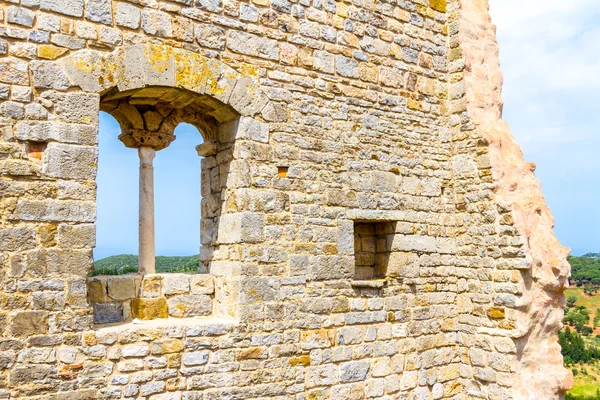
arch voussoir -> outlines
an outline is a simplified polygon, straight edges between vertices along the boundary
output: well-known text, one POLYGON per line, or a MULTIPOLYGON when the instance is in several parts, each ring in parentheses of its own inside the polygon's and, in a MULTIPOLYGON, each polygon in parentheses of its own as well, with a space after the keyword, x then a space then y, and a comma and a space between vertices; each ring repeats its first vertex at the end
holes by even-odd
POLYGON ((102 94, 115 87, 121 92, 158 86, 184 89, 193 93, 211 97, 230 107, 242 116, 254 117, 262 111, 269 101, 267 97, 256 83, 249 77, 242 74, 219 60, 211 59, 191 51, 164 45, 145 44, 126 46, 109 53, 86 49, 74 53, 57 62, 66 75, 72 87, 79 87, 84 91, 102 94))

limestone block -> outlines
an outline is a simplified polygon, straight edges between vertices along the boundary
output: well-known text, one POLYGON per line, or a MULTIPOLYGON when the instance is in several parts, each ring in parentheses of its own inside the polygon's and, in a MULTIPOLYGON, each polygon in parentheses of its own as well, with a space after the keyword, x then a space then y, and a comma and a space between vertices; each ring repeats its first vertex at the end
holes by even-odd
POLYGON ((65 248, 94 248, 96 241, 96 230, 94 224, 72 225, 60 224, 58 230, 58 236, 57 240, 60 245, 65 248))
POLYGON ((311 256, 309 259, 309 279, 316 280, 348 279, 354 277, 355 267, 353 257, 327 256, 311 256))
POLYGON ((141 15, 139 8, 127 3, 123 2, 118 2, 116 6, 116 10, 115 19, 117 25, 122 26, 133 29, 136 29, 140 27, 141 15))
POLYGON ((88 299, 91 303, 108 302, 109 300, 107 294, 107 286, 106 288, 107 279, 99 278, 90 278, 87 283, 87 289, 88 299))
POLYGON ((19 365, 10 372, 8 380, 10 385, 28 384, 32 382, 56 378, 56 367, 48 365, 19 365))
POLYGON ((387 271, 387 275, 392 278, 416 278, 420 276, 420 269, 419 258, 416 253, 408 252, 399 252, 395 251, 389 254, 387 271))
POLYGON ((206 295, 180 295, 169 298, 167 302, 168 305, 169 315, 173 317, 185 317, 209 315, 212 313, 212 301, 210 297, 206 295))
POLYGON ((132 301, 132 317, 144 320, 151 320, 159 318, 166 318, 169 316, 167 302, 163 296, 158 298, 134 298, 132 301))
POLYGON ((40 221, 54 221, 77 222, 94 222, 96 214, 95 205, 90 202, 62 201, 46 200, 29 200, 23 199, 18 202, 14 214, 9 216, 9 220, 40 221))
POLYGON ((118 276, 116 277, 110 277, 107 283, 108 295, 111 299, 119 301, 120 300, 126 300, 131 299, 136 297, 136 284, 135 280, 133 276, 118 276))
POLYGON ((43 10, 53 11, 57 13, 77 17, 83 16, 84 4, 84 0, 49 0, 40 2, 40 8, 43 10))
POLYGON ((0 229, 0 251, 21 251, 33 249, 36 247, 36 235, 34 227, 23 226, 19 227, 0 229))
POLYGON ((245 213, 227 214, 222 215, 219 219, 217 238, 218 242, 223 244, 232 243, 257 243, 264 240, 264 214, 256 213, 243 212, 245 213))
POLYGON ((32 27, 35 17, 35 13, 29 9, 18 7, 13 5, 7 8, 7 21, 14 24, 21 25, 27 27, 32 27))
POLYGON ((48 141, 56 141, 75 144, 92 145, 96 144, 98 139, 96 130, 94 126, 84 125, 63 124, 54 122, 39 122, 28 121, 17 124, 16 135, 19 140, 48 141))
POLYGON ((162 339, 152 343, 152 354, 155 355, 170 354, 177 353, 181 352, 184 348, 184 341, 177 339, 162 339))
POLYGON ((113 21, 111 0, 86 0, 85 13, 85 18, 91 21, 98 22, 109 25, 112 25, 113 21))
POLYGON ((227 43, 228 48, 235 52, 243 54, 277 61, 279 59, 278 48, 278 42, 274 40, 261 36, 239 31, 230 30, 228 34, 227 43))
POLYGON ((346 57, 342 56, 336 56, 335 62, 336 64, 336 72, 340 75, 344 77, 353 78, 359 78, 359 66, 357 61, 351 58, 346 57))
POLYGON ((162 283, 163 275, 155 274, 148 274, 143 276, 140 289, 140 297, 147 298, 157 298, 162 296, 162 283))
POLYGON ((340 382, 344 383, 351 382, 357 382, 365 380, 370 369, 370 362, 367 360, 360 361, 356 361, 344 363, 340 364, 340 382))
POLYGON ((8 57, 0 60, 0 82, 9 84, 28 85, 29 81, 28 64, 24 61, 17 58, 12 57, 8 57))
POLYGON ((279 299, 280 289, 280 280, 273 277, 253 277, 242 280, 242 286, 240 296, 240 302, 245 303, 256 303, 268 301, 275 301, 279 299))
POLYGON ((190 276, 186 274, 162 274, 163 284, 163 291, 165 295, 186 294, 190 292, 190 276))
POLYGON ((70 179, 92 180, 96 178, 98 155, 97 148, 93 147, 61 144, 52 142, 48 144, 42 166, 42 172, 50 176, 59 178, 70 179))
POLYGON ((264 143, 269 143, 269 125, 261 122, 253 118, 247 117, 241 117, 238 124, 235 139, 246 139, 253 140, 264 143))
POLYGON ((314 54, 314 68, 318 71, 324 72, 326 73, 333 74, 335 70, 335 57, 334 55, 324 51, 317 50, 314 54))
POLYGON ((394 235, 391 250, 394 251, 404 251, 427 252, 432 253, 436 252, 437 248, 437 241, 435 237, 427 236, 405 235, 398 234, 394 235))
POLYGON ((173 33, 172 19, 167 13, 146 8, 142 10, 141 22, 142 28, 147 34, 162 37, 172 37, 173 33))
POLYGON ((336 365, 328 364, 320 366, 312 367, 307 367, 305 370, 305 384, 307 388, 311 388, 319 386, 332 386, 338 383, 339 376, 338 373, 338 369, 336 365))
POLYGON ((48 312, 44 311, 23 311, 15 315, 10 325, 12 335, 16 337, 28 337, 33 335, 44 334, 48 332, 48 312))
POLYGON ((194 295, 199 294, 209 294, 209 295, 214 293, 214 279, 212 275, 202 274, 190 275, 190 293, 194 295))
POLYGON ((213 49, 221 50, 225 49, 226 40, 225 31, 223 28, 209 24, 197 24, 195 30, 195 38, 199 45, 205 47, 213 49))
POLYGON ((187 352, 183 354, 182 361, 185 366, 194 366, 203 365, 208 363, 209 353, 206 351, 202 351, 198 352, 191 352, 187 353, 187 352))
POLYGON ((121 322, 123 313, 122 307, 122 303, 92 303, 93 311, 93 320, 95 324, 103 324, 121 322))
POLYGON ((351 400, 360 400, 364 399, 364 388, 363 384, 355 383, 357 384, 352 384, 338 385, 331 387, 331 394, 332 398, 338 399, 351 400))
POLYGON ((254 83, 250 78, 244 77, 240 77, 237 81, 235 86, 231 93, 229 100, 229 104, 237 111, 241 114, 247 116, 253 116, 257 114, 265 107, 268 102, 268 98, 266 96, 254 83))
POLYGON ((150 349, 148 344, 137 344, 133 345, 128 345, 121 348, 122 357, 128 358, 133 357, 144 357, 150 354, 150 349))

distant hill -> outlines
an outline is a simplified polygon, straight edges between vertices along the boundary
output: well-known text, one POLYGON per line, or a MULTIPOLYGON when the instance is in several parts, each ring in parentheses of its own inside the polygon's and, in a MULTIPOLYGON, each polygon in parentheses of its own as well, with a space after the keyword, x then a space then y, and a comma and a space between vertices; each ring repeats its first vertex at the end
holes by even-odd
MULTIPOLYGON (((123 254, 108 257, 94 262, 94 268, 92 276, 105 275, 120 275, 138 272, 138 255, 131 255, 123 254)), ((158 273, 174 272, 199 273, 199 255, 193 255, 191 256, 157 256, 155 265, 158 273)))
POLYGON ((589 252, 591 253, 587 253, 582 256, 583 257, 589 258, 600 259, 600 253, 595 253, 589 252))

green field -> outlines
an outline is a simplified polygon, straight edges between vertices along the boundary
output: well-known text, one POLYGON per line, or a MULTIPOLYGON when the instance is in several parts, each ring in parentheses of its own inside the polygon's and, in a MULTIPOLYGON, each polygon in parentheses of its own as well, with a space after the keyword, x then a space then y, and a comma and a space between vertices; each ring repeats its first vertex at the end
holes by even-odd
MULTIPOLYGON (((568 299, 569 296, 574 296, 577 298, 576 305, 579 306, 585 306, 589 310, 590 314, 590 323, 595 318, 597 309, 600 308, 600 291, 596 296, 591 296, 585 295, 583 287, 577 287, 573 286, 565 291, 565 295, 568 299)), ((600 327, 594 331, 594 334, 600 334, 600 327)), ((594 326, 591 323, 590 326, 594 326)))

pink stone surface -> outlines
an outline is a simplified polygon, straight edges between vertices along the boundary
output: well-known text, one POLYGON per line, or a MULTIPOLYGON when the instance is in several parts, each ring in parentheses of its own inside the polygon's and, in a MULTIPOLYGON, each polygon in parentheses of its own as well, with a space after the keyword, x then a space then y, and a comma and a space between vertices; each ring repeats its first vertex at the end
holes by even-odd
POLYGON ((518 349, 513 391, 514 399, 538 400, 562 398, 563 393, 571 387, 573 382, 572 374, 564 368, 557 332, 561 327, 565 300, 563 292, 568 286, 570 267, 567 261, 569 249, 561 245, 552 231, 554 220, 542 194, 540 182, 534 175, 535 165, 527 163, 506 122, 502 120, 502 104, 501 94, 503 79, 500 67, 495 27, 491 22, 488 0, 460 0, 459 39, 465 62, 465 79, 467 98, 467 110, 476 127, 489 142, 489 153, 492 165, 496 200, 512 203, 515 224, 522 234, 529 269, 522 272, 523 295, 520 300, 518 324, 515 340, 518 349))

